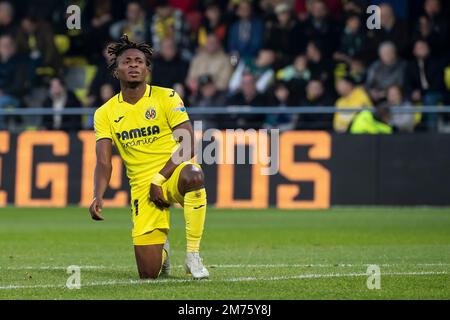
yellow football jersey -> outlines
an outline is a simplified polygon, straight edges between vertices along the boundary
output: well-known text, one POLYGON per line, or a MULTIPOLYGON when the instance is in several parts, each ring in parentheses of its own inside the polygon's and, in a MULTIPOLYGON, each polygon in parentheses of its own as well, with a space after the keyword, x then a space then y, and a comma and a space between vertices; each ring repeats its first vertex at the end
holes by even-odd
POLYGON ((171 89, 147 85, 145 94, 134 106, 124 101, 121 93, 116 95, 103 105, 95 112, 94 121, 96 140, 107 138, 113 141, 126 167, 131 189, 149 186, 151 178, 162 169, 178 146, 172 135, 173 128, 189 119, 184 103, 176 92, 171 89))

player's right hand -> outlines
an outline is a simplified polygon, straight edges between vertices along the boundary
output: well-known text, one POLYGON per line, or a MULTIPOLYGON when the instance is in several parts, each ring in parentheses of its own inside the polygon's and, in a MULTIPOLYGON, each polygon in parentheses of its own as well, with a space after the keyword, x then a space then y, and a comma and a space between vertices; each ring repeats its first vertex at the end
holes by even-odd
POLYGON ((158 208, 162 210, 163 210, 170 207, 170 204, 165 200, 162 188, 161 186, 158 186, 152 183, 150 186, 150 192, 149 197, 151 202, 153 202, 156 206, 158 208))
POLYGON ((100 214, 102 210, 103 206, 103 199, 100 199, 94 198, 89 208, 89 211, 93 220, 99 221, 104 220, 103 216, 100 214))

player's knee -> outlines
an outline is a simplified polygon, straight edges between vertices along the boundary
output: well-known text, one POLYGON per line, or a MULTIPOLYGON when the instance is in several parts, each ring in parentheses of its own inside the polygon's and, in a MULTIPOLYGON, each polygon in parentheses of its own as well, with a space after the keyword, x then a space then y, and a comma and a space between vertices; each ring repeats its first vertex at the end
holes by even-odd
POLYGON ((152 268, 147 268, 144 270, 139 271, 139 277, 142 279, 157 279, 159 276, 160 272, 160 268, 154 268, 150 267, 152 268))
POLYGON ((204 184, 204 177, 202 172, 200 171, 195 171, 197 172, 192 172, 187 182, 188 185, 192 187, 202 187, 204 184))
POLYGON ((187 165, 182 171, 180 177, 181 187, 183 187, 179 189, 187 191, 198 189, 204 187, 204 175, 201 169, 193 165, 187 165))

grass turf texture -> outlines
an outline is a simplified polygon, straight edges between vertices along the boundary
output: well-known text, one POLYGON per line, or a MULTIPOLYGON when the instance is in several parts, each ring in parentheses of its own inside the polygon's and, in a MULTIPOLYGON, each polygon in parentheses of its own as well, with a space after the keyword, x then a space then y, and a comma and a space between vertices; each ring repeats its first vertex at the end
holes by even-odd
POLYGON ((172 227, 170 234, 172 272, 170 277, 155 281, 138 280, 130 236, 130 218, 128 209, 104 209, 104 222, 92 222, 86 209, 73 208, 57 209, 21 209, 8 207, 0 209, 0 299, 450 299, 450 209, 408 208, 401 209, 385 208, 337 208, 325 211, 237 210, 209 209, 202 247, 202 256, 211 273, 210 280, 195 281, 186 276, 183 269, 185 240, 182 211, 174 210, 171 215, 172 227), (65 269, 70 265, 81 265, 81 290, 69 290, 65 286, 68 275, 65 269), (367 290, 367 264, 378 264, 381 270, 381 290, 367 290))

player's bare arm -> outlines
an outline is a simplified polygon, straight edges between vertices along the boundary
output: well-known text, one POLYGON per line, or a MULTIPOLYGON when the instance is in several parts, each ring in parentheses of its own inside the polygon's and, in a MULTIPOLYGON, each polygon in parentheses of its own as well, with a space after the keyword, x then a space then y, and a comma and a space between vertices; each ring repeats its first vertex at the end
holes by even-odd
MULTIPOLYGON (((190 121, 186 121, 173 128, 173 133, 174 139, 178 141, 181 144, 159 173, 161 179, 169 179, 175 170, 182 162, 191 160, 195 155, 195 140, 193 127, 190 121)), ((159 208, 168 208, 170 205, 164 197, 162 188, 160 183, 154 180, 150 187, 150 200, 159 208)))
POLYGON ((112 141, 109 139, 102 139, 96 142, 96 165, 94 173, 94 198, 90 206, 89 211, 91 215, 92 219, 99 221, 104 220, 104 219, 101 213, 103 206, 103 197, 109 183, 111 177, 112 167, 111 161, 112 153, 112 141))

